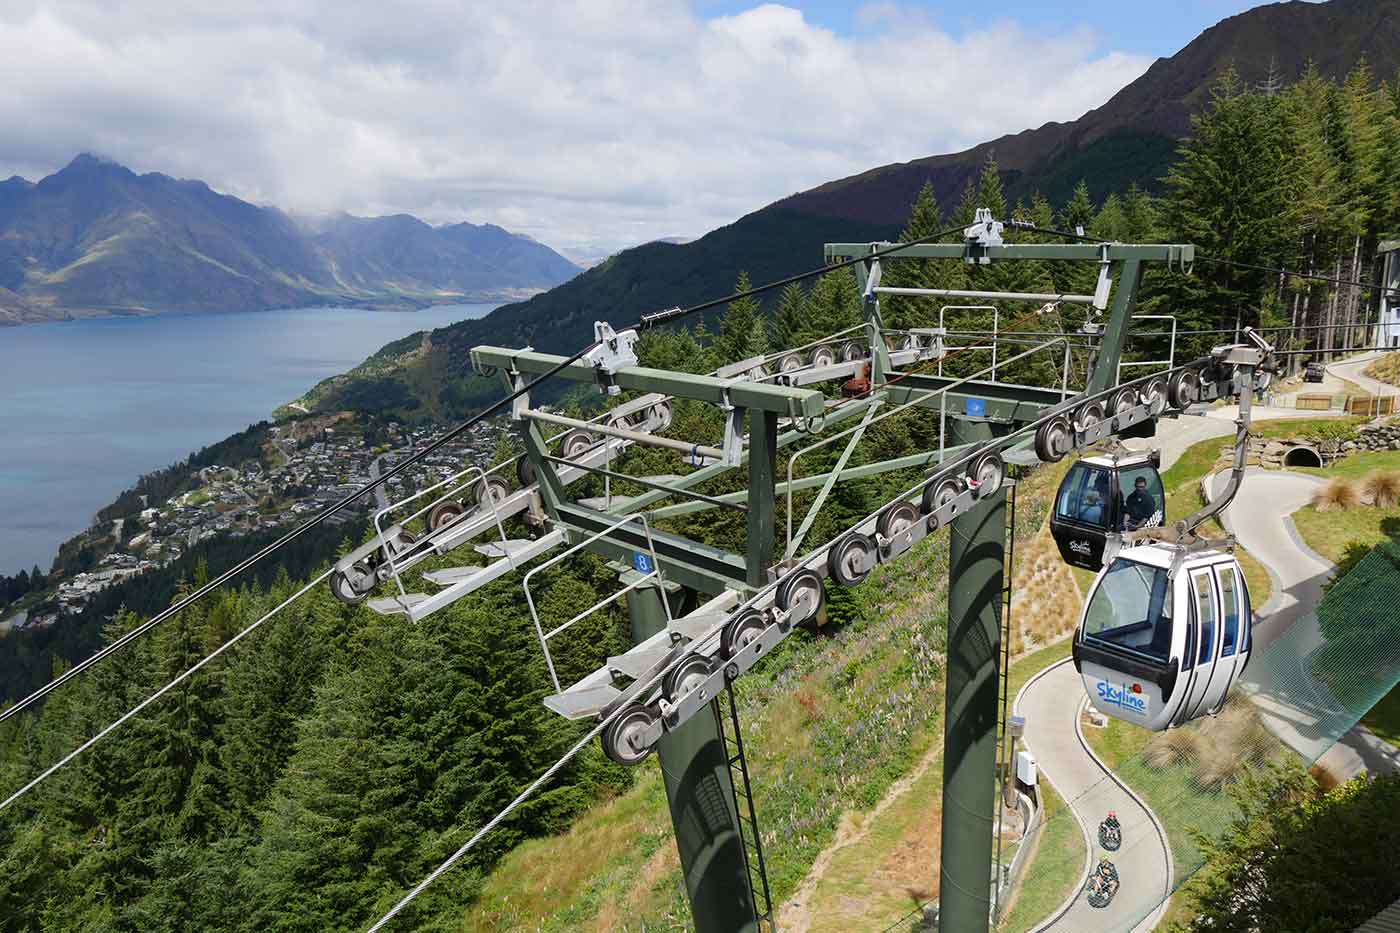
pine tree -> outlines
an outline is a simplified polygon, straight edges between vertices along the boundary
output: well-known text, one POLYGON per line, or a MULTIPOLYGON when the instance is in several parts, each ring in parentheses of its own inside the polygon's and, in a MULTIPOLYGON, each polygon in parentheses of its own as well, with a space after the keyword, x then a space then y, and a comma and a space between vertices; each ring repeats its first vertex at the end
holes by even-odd
POLYGON ((950 218, 950 225, 970 225, 973 221, 976 209, 980 206, 978 198, 978 187, 970 175, 966 180, 960 196, 959 203, 950 218))
POLYGON ((786 285, 780 294, 776 310, 771 323, 771 344, 778 348, 790 348, 800 345, 799 335, 807 330, 807 294, 800 282, 794 282, 786 285))
MULTIPOLYGON (((1286 211, 1290 172, 1284 148, 1286 134, 1280 97, 1262 97, 1243 90, 1232 68, 1218 80, 1206 111, 1193 118, 1194 135, 1179 148, 1180 158, 1166 177, 1170 192, 1165 205, 1165 223, 1173 239, 1196 244, 1200 255, 1256 265, 1276 265, 1287 251, 1291 236, 1277 221, 1286 211)), ((1266 274, 1218 264, 1206 268, 1198 264, 1194 281, 1173 283, 1172 303, 1192 326, 1212 327, 1243 314, 1242 324, 1258 324, 1261 312, 1257 303, 1266 287, 1266 274)), ((1204 348, 1204 343, 1183 348, 1184 353, 1204 348)))
POLYGON ((1008 209, 998 166, 993 156, 989 154, 982 167, 977 190, 977 207, 989 209, 994 220, 1003 221, 1008 217, 1008 209))
POLYGON ((1062 213, 1061 223, 1064 228, 1072 232, 1078 227, 1084 227, 1087 233, 1095 215, 1095 208, 1087 184, 1082 179, 1075 187, 1071 200, 1066 204, 1062 213))
MULTIPOLYGON (((750 296, 731 301, 721 321, 720 331, 715 340, 715 348, 721 361, 725 363, 736 362, 754 354, 745 354, 752 345, 755 326, 761 319, 761 310, 757 299, 750 296)), ((735 293, 747 292, 752 287, 747 273, 741 271, 735 285, 735 293)))
MULTIPOLYGON (((949 288, 948 264, 941 260, 905 258, 892 258, 883 262, 882 283, 897 287, 949 288)), ((910 216, 899 238, 899 242, 909 242, 929 236, 944 228, 934 189, 931 182, 926 181, 920 190, 911 209, 910 216)), ((881 301, 881 314, 887 328, 904 329, 916 326, 925 326, 935 319, 935 311, 927 299, 898 296, 891 296, 881 301)))

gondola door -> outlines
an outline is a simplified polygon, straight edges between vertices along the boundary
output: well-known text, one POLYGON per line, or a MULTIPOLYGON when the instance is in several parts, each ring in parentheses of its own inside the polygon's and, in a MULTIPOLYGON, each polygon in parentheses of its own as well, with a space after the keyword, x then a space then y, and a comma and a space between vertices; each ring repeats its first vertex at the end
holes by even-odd
POLYGON ((1227 693, 1247 661, 1249 631, 1245 613, 1249 611, 1245 585, 1237 565, 1232 562, 1213 565, 1214 579, 1220 603, 1220 638, 1219 659, 1208 697, 1208 709, 1215 710, 1223 703, 1227 693))
POLYGON ((1216 689, 1218 683, 1229 684, 1229 676, 1217 677, 1220 645, 1215 575, 1211 566, 1189 572, 1186 583, 1187 595, 1194 643, 1191 674, 1187 679, 1189 687, 1178 722, 1188 721, 1210 710, 1223 692, 1216 689))

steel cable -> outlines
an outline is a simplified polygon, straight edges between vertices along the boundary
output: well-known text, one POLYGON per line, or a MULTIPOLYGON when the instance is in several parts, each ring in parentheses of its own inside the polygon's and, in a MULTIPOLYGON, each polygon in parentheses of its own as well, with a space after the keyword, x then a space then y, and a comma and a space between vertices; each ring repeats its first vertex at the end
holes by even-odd
MULTIPOLYGON (((194 604, 222 585, 351 505, 468 430, 566 368, 578 362, 600 344, 594 342, 500 399, 378 477, 219 575, 173 605, 162 611, 12 705, 0 711, 0 723, 16 715, 166 620, 194 604)), ((644 315, 632 327, 646 328, 681 319, 714 307, 896 252, 909 247, 941 238, 964 229, 959 226, 857 257, 811 270, 682 309, 678 308, 644 315)))

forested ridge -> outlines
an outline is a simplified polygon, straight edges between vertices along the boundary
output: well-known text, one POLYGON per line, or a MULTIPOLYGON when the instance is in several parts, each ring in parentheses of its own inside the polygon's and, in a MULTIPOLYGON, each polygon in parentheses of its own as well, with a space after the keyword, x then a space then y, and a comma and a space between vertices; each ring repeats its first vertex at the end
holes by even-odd
MULTIPOLYGON (((581 732, 540 705, 548 681, 516 579, 507 578, 416 625, 337 603, 322 585, 0 815, 0 926, 21 930, 359 929, 383 911, 550 764, 581 732)), ((1008 205, 994 162, 954 205, 939 205, 926 187, 903 234, 908 239, 969 219, 976 206, 1116 239, 1195 242, 1200 256, 1365 278, 1379 238, 1400 226, 1400 90, 1360 68, 1341 84, 1310 76, 1287 88, 1260 92, 1225 77, 1157 198, 1135 187, 1095 204, 1084 186, 1058 208, 1042 197, 1008 205)), ((334 558, 308 551, 296 565, 205 600, 54 694, 37 713, 0 723, 0 793, 7 795, 280 602, 334 558)), ((1175 314, 1184 327, 1332 324, 1361 319, 1373 307, 1367 291, 1198 261, 1193 275, 1153 269, 1143 287, 1143 311, 1175 314)), ((647 333, 640 348, 645 364, 697 371, 849 327, 860 320, 859 297, 849 274, 835 273, 786 289, 766 306, 736 301, 713 329, 647 333)), ((631 779, 592 747, 409 909, 404 928, 455 929, 484 872, 518 841, 560 828, 631 779)), ((886 282, 1081 292, 1091 290, 1096 268, 1065 269, 1023 262, 971 268, 960 262, 890 263, 886 282)), ((617 589, 615 568, 585 557, 550 572, 537 588, 545 621, 561 621, 617 589)), ((625 619, 616 603, 560 638, 560 680, 570 682, 627 645, 625 619)), ((825 540, 920 475, 909 471, 838 486, 810 541, 825 540)), ((872 427, 861 455, 882 459, 937 447, 937 419, 901 416, 872 427)), ((726 547, 743 548, 743 518, 715 510, 672 522, 670 528, 726 547)), ((704 442, 720 437, 716 413, 700 405, 679 404, 672 434, 704 442)), ((904 300, 885 304, 886 323, 899 328, 934 321, 938 304, 904 300)), ((634 449, 616 467, 639 474, 682 471, 668 452, 634 449)), ((1058 382, 1057 360, 1032 359, 1004 378, 1058 382)), ((113 639, 158 607, 131 603, 106 626, 113 639)), ((830 450, 803 458, 798 475, 821 472, 836 455, 830 450)), ((1077 326, 1078 320, 1047 315, 1021 326, 1048 330, 1077 326)), ((1340 345, 1340 332, 1298 331, 1293 340, 1340 345)), ((832 624, 839 629, 852 594, 832 591, 832 624)), ((742 478, 728 475, 703 487, 710 494, 742 488, 742 478)), ((953 372, 977 369, 986 359, 972 352, 949 364, 953 372)), ((195 564, 181 567, 188 590, 211 572, 195 564)), ((462 563, 455 554, 419 570, 462 563)), ((1050 236, 1008 230, 1021 242, 1050 236)), ((1222 341, 1204 336, 1181 352, 1222 341)))

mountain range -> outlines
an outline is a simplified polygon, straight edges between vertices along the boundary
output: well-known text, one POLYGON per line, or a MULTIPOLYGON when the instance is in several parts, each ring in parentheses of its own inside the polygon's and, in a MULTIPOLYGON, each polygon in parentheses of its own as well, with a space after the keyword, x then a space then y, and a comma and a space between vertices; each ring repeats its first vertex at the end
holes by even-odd
POLYGON ((276 208, 255 205, 215 191, 202 181, 178 180, 159 173, 137 174, 116 163, 86 154, 36 184, 16 176, 0 183, 0 324, 114 314, 218 312, 334 303, 379 306, 419 306, 442 302, 519 300, 575 277, 579 268, 544 244, 495 226, 460 223, 435 227, 408 215, 366 218, 342 214, 312 225, 300 225, 276 208))
MULTIPOLYGON (((1096 200, 1134 184, 1158 192, 1180 139, 1191 132, 1191 115, 1202 110, 1221 74, 1233 66, 1242 82, 1254 86, 1293 80, 1313 61, 1324 76, 1343 76, 1364 58, 1379 76, 1392 77, 1400 65, 1400 0, 1331 0, 1325 4, 1295 1, 1258 7, 1211 26, 1173 57, 1160 59, 1101 106, 1068 123, 1054 123, 999 138, 960 152, 883 166, 782 199, 686 244, 652 242, 617 254, 554 289, 481 317, 434 331, 420 343, 409 338, 374 355, 373 380, 390 400, 435 381, 414 377, 413 372, 459 372, 473 345, 533 346, 541 351, 570 352, 592 340, 594 320, 626 325, 648 311, 695 303, 729 293, 742 270, 757 284, 792 275, 821 264, 823 242, 879 240, 896 237, 921 186, 931 183, 946 213, 989 158, 994 156, 1011 201, 1038 191, 1059 205, 1083 179, 1096 200), (398 374, 387 360, 396 353, 400 358, 398 374)), ((306 399, 325 410, 362 406, 377 394, 351 374, 322 385, 306 399)), ((500 392, 495 382, 449 386, 454 404, 435 406, 445 414, 461 415, 500 392)), ((434 399, 426 398, 424 411, 434 410, 434 399)))

